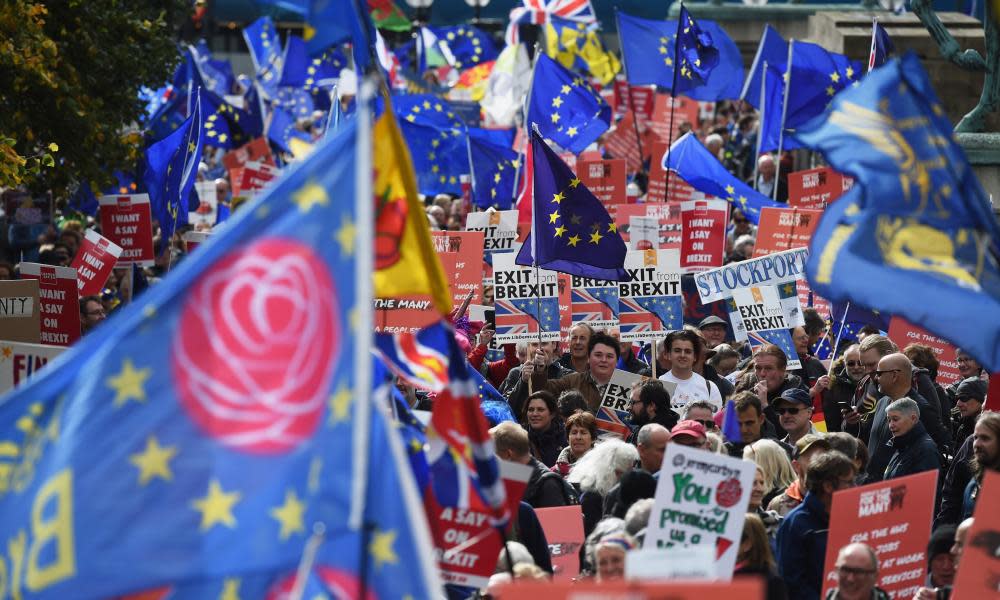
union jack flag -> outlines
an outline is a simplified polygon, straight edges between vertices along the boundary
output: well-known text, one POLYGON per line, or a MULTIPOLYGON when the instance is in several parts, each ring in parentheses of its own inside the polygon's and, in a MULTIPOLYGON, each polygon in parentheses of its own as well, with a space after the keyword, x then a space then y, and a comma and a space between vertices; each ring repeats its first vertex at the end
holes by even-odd
POLYGON ((559 309, 558 298, 543 298, 539 300, 533 298, 523 299, 495 300, 496 332, 498 336, 524 333, 545 332, 559 332, 559 309))
POLYGON ((548 21, 549 15, 585 23, 596 23, 596 16, 592 6, 590 0, 522 0, 524 6, 511 9, 509 24, 505 36, 507 44, 517 44, 519 40, 518 33, 518 24, 531 24, 542 25, 548 21))
POLYGON ((605 327, 614 326, 618 318, 618 286, 598 287, 575 288, 571 290, 572 316, 572 323, 584 322, 596 327, 605 327))
POLYGON ((601 406, 596 415, 597 426, 600 431, 608 433, 610 435, 619 437, 624 440, 631 434, 632 429, 628 424, 631 415, 626 411, 619 411, 612 408, 601 406))
POLYGON ((792 370, 801 368, 801 364, 793 343, 790 330, 786 329, 773 329, 775 330, 748 331, 747 334, 752 351, 756 351, 761 346, 769 344, 773 344, 779 347, 785 353, 787 360, 786 368, 792 370))
POLYGON ((418 387, 433 392, 441 392, 448 383, 448 363, 449 343, 454 343, 454 334, 448 326, 439 323, 412 333, 408 332, 392 334, 384 333, 376 333, 376 351, 384 359, 387 366, 398 376, 418 387))

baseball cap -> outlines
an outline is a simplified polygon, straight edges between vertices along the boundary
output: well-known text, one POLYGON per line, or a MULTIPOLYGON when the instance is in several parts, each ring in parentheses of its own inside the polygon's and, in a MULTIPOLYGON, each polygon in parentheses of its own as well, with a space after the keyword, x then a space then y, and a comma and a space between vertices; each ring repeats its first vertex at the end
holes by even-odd
POLYGON ((956 398, 976 400, 980 402, 984 402, 987 394, 987 383, 977 377, 971 377, 963 380, 958 384, 955 394, 956 398))
POLYGON ((706 430, 704 425, 694 420, 681 420, 671 431, 671 436, 685 435, 702 439, 706 439, 706 430))
POLYGON ((721 325, 725 327, 727 325, 726 321, 716 315, 712 315, 705 318, 699 323, 698 328, 701 329, 711 325, 721 325))
POLYGON ((827 450, 831 449, 829 442, 824 438, 822 434, 815 434, 811 433, 805 435, 795 443, 795 447, 794 458, 797 458, 814 448, 821 448, 827 450))
POLYGON ((809 393, 799 388, 791 388, 782 392, 779 398, 774 401, 776 402, 782 400, 793 403, 799 403, 803 404, 807 407, 812 407, 813 403, 809 393))

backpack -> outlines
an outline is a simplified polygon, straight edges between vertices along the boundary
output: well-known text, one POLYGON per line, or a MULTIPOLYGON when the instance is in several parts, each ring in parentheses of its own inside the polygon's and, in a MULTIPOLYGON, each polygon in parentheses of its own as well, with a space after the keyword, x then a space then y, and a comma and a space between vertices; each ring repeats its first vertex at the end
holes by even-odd
POLYGON ((546 470, 525 492, 524 497, 524 501, 534 506, 532 499, 537 492, 547 480, 557 480, 561 488, 566 505, 576 505, 580 504, 579 494, 574 486, 568 482, 560 475, 552 471, 546 470))

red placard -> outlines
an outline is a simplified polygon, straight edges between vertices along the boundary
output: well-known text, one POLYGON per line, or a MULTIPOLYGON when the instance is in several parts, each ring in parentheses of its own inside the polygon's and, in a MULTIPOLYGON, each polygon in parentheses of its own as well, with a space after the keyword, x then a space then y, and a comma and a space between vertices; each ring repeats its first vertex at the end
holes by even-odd
POLYGON ((639 113, 642 122, 648 122, 652 115, 654 102, 654 90, 647 86, 629 86, 624 79, 614 81, 614 91, 615 99, 614 106, 616 115, 623 115, 629 111, 639 113))
MULTIPOLYGON (((376 333, 397 333, 408 332, 413 333, 440 320, 440 315, 433 310, 431 297, 427 295, 410 295, 399 298, 374 298, 374 305, 375 329, 376 333)), ((438 256, 445 273, 454 273, 457 257, 457 253, 443 253, 438 256)))
POLYGON ((238 190, 241 194, 247 191, 254 191, 262 189, 268 182, 279 176, 280 172, 275 166, 262 162, 248 162, 243 166, 238 180, 232 186, 234 190, 238 190))
POLYGON ((93 230, 87 230, 82 244, 71 266, 77 272, 79 297, 100 294, 118 259, 123 249, 93 230))
POLYGON ((657 218, 659 223, 659 240, 656 249, 679 249, 681 245, 681 213, 680 204, 670 203, 653 203, 648 202, 639 204, 628 204, 619 206, 615 219, 617 230, 630 249, 637 250, 643 250, 648 248, 634 247, 631 242, 630 217, 642 217, 657 218))
POLYGON ((263 137, 255 139, 241 147, 230 151, 225 154, 222 159, 222 163, 227 170, 232 170, 242 166, 249 162, 263 162, 273 165, 275 164, 267 140, 263 137))
POLYGON ((996 598, 1000 592, 1000 579, 997 572, 998 547, 997 534, 1000 529, 1000 511, 996 511, 994 500, 1000 493, 1000 473, 986 469, 973 516, 973 523, 966 536, 951 597, 957 599, 977 599, 996 598))
POLYGON ((912 598, 925 579, 927 566, 926 549, 930 536, 935 498, 937 470, 917 474, 836 492, 833 497, 824 571, 823 598, 829 589, 838 585, 834 565, 840 548, 852 542, 866 543, 875 550, 879 561, 878 586, 895 598, 912 598))
MULTIPOLYGON (((604 147, 611 156, 626 160, 628 172, 636 172, 641 168, 642 164, 636 133, 633 114, 630 110, 618 123, 613 130, 606 135, 604 141, 604 147)), ((648 152, 644 146, 644 152, 648 152)))
POLYGON ((610 159, 608 160, 586 161, 582 160, 578 162, 577 176, 581 181, 602 203, 613 219, 618 206, 627 203, 626 188, 627 183, 626 164, 625 159, 610 159))
POLYGON ((693 129, 697 129, 700 121, 699 116, 699 102, 680 96, 672 97, 668 94, 657 94, 655 98, 653 112, 648 124, 650 131, 650 137, 660 142, 669 143, 677 139, 682 124, 687 123, 693 129), (671 105, 673 109, 673 130, 670 129, 671 121, 671 105))
POLYGON ((619 581, 597 582, 587 580, 580 582, 520 580, 499 587, 497 596, 505 600, 581 600, 599 599, 604 600, 731 600, 735 598, 746 600, 763 600, 765 591, 764 579, 756 577, 739 577, 727 582, 667 582, 619 581))
POLYGON ((76 270, 72 268, 21 262, 19 268, 22 279, 37 279, 39 283, 39 298, 41 321, 40 343, 61 346, 69 346, 81 336, 78 287, 76 270))
POLYGON ((812 234, 816 227, 822 214, 821 210, 794 208, 778 208, 768 207, 761 210, 759 225, 753 256, 755 258, 796 248, 808 247, 812 234))
POLYGON ((153 243, 153 232, 150 202, 147 194, 136 194, 134 195, 103 196, 99 199, 102 234, 123 249, 116 265, 120 267, 132 265, 149 266, 154 264, 155 257, 153 243))
POLYGON ((911 343, 917 343, 930 347, 939 361, 938 376, 937 380, 939 384, 946 387, 961 380, 956 357, 956 346, 936 336, 898 316, 893 316, 890 321, 888 332, 888 337, 902 350, 911 343))
POLYGON ((196 231, 192 230, 190 231, 186 231, 182 236, 182 240, 185 244, 186 252, 189 253, 193 252, 198 246, 206 242, 212 232, 210 231, 196 231))
POLYGON ((549 547, 553 568, 553 581, 572 581, 579 573, 579 551, 584 541, 582 509, 579 505, 537 509, 536 514, 544 532, 549 547))
MULTIPOLYGON (((425 509, 433 536, 443 581, 447 583, 480 588, 486 586, 490 575, 494 572, 503 541, 497 529, 490 524, 490 514, 481 511, 449 508, 442 508, 430 492, 425 495, 425 509)), ((516 519, 519 503, 532 472, 531 467, 500 460, 500 468, 506 491, 508 512, 516 519)))
POLYGON ((853 178, 841 174, 826 166, 812 169, 794 172, 788 175, 788 186, 789 190, 788 205, 803 208, 814 208, 823 209, 853 186, 853 178))
POLYGON ((698 272, 722 266, 725 254, 726 232, 729 205, 725 200, 712 199, 710 200, 693 200, 681 204, 682 239, 680 268, 686 272, 698 272))
POLYGON ((447 264, 452 270, 445 269, 445 273, 450 285, 455 306, 461 306, 470 291, 474 291, 471 304, 482 304, 482 293, 484 241, 485 233, 481 231, 432 231, 432 240, 439 255, 448 254, 454 255, 454 260, 448 260, 447 264))

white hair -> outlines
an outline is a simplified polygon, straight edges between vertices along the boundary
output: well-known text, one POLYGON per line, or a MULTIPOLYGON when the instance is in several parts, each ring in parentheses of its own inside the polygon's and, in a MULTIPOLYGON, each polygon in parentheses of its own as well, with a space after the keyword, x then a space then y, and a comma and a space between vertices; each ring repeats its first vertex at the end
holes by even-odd
POLYGON ((576 462, 567 479, 570 483, 579 484, 579 488, 585 492, 595 492, 604 497, 618 483, 620 476, 631 469, 639 458, 638 451, 634 446, 616 438, 609 438, 599 442, 588 452, 576 462))
POLYGON ((517 565, 522 563, 535 564, 534 559, 525 545, 519 542, 513 541, 508 541, 505 543, 506 549, 502 548, 499 553, 495 570, 496 573, 510 572, 513 565, 517 565), (508 563, 508 552, 512 560, 508 563))
POLYGON ((632 537, 637 537, 641 531, 647 527, 649 519, 654 502, 654 498, 646 498, 635 501, 628 510, 625 516, 625 532, 632 537))

